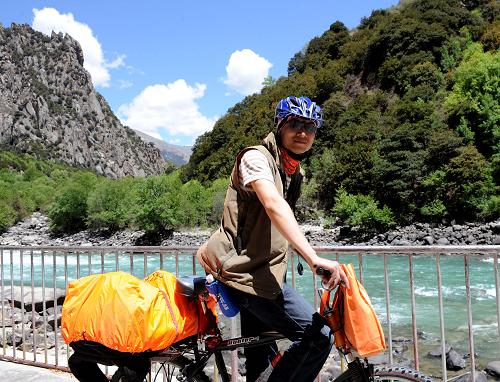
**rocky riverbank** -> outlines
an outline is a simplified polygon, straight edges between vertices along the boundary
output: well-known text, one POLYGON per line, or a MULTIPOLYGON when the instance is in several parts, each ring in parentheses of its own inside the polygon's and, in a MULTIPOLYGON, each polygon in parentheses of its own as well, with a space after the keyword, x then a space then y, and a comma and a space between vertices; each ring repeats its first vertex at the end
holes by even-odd
MULTIPOLYGON (((450 226, 440 225, 431 225, 427 223, 416 223, 410 226, 398 227, 387 232, 370 237, 363 236, 358 231, 340 226, 332 228, 324 228, 318 223, 301 225, 302 229, 309 241, 315 246, 352 245, 500 245, 500 218, 499 220, 482 224, 476 223, 455 224, 450 226)), ((194 229, 172 232, 164 237, 148 236, 142 231, 127 230, 111 233, 97 233, 86 230, 71 235, 57 236, 51 234, 48 217, 35 212, 32 216, 18 223, 0 236, 0 245, 25 246, 116 246, 157 245, 178 247, 183 246, 200 246, 208 239, 212 231, 208 229, 194 229)))

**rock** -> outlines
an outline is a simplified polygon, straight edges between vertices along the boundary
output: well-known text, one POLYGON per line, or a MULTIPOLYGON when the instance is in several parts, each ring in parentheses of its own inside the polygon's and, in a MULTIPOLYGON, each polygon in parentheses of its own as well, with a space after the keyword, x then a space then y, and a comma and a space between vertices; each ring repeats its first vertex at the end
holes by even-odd
MULTIPOLYGON (((428 356, 432 358, 441 358, 442 356, 442 346, 440 346, 436 347, 428 352, 428 356)), ((450 352, 451 348, 451 346, 447 344, 445 346, 445 354, 447 354, 450 352)))
POLYGON ((31 311, 33 303, 34 305, 35 311, 40 312, 47 308, 54 306, 54 299, 56 299, 58 305, 62 305, 65 297, 65 290, 57 288, 55 298, 54 296, 54 288, 46 288, 44 293, 42 287, 35 287, 32 293, 32 289, 24 286, 23 295, 21 295, 21 286, 15 286, 12 288, 6 288, 3 295, 11 302, 13 301, 15 307, 20 308, 23 300, 24 304, 24 308, 31 311), (43 302, 43 296, 45 296, 45 305, 43 302))
POLYGON ((434 243, 434 238, 432 236, 428 235, 426 236, 421 240, 423 240, 423 244, 426 245, 433 245, 434 243))
POLYGON ((500 221, 495 221, 497 222, 491 222, 489 225, 489 227, 492 233, 496 234, 500 234, 500 221))
POLYGON ((371 357, 369 357, 369 361, 371 364, 378 365, 384 365, 389 364, 389 355, 385 353, 382 353, 371 357))
MULTIPOLYGON (((484 371, 476 370, 475 373, 475 381, 478 382, 486 382, 487 380, 487 376, 485 372, 484 371)), ((472 382, 472 375, 470 372, 464 375, 463 375, 456 380, 456 382, 472 382)))
POLYGON ((456 371, 465 368, 465 361, 462 356, 458 354, 455 350, 451 349, 447 354, 446 359, 446 365, 448 370, 456 371))
POLYGON ((398 337, 394 337, 392 340, 393 343, 411 343, 414 341, 411 339, 405 337, 399 336, 398 337))
POLYGON ((436 245, 449 245, 449 240, 447 238, 443 237, 440 238, 436 241, 436 245))
POLYGON ((491 375, 496 377, 500 378, 500 361, 496 360, 498 361, 492 361, 488 363, 485 369, 486 372, 491 375))
POLYGON ((492 237, 491 242, 492 245, 500 245, 500 235, 496 235, 492 237))

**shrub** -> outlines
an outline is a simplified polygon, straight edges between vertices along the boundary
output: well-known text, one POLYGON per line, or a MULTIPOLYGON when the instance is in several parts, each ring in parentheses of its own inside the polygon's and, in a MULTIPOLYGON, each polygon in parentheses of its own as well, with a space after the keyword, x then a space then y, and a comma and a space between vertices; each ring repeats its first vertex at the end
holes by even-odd
POLYGON ((378 203, 370 196, 360 194, 356 195, 348 194, 345 190, 340 188, 335 199, 335 204, 333 211, 343 222, 352 227, 356 226, 367 231, 378 231, 386 229, 394 224, 394 217, 390 209, 385 206, 381 209, 378 207, 378 203))
POLYGON ((16 217, 16 213, 12 207, 8 204, 3 201, 0 201, 0 232, 4 232, 5 231, 11 226, 15 223, 16 217))
POLYGON ((182 185, 181 192, 178 220, 181 225, 186 227, 201 226, 205 226, 207 223, 208 216, 210 212, 211 203, 209 191, 202 186, 200 182, 196 180, 192 180, 182 185))
POLYGON ((480 215, 482 217, 489 220, 492 220, 500 218, 500 196, 498 195, 492 195, 489 199, 485 200, 481 206, 482 208, 480 215))
POLYGON ((180 192, 182 184, 176 171, 172 174, 146 178, 139 183, 135 202, 137 206, 136 222, 139 228, 149 232, 154 232, 163 233, 173 229, 180 225, 179 215, 180 205, 180 192))
POLYGON ((96 180, 96 176, 90 173, 76 173, 73 177, 62 189, 56 197, 54 202, 49 211, 49 217, 51 220, 51 228, 57 232, 76 232, 85 228, 85 224, 87 217, 87 199, 89 194, 95 186, 96 180))
POLYGON ((134 182, 133 178, 127 178, 118 180, 110 180, 106 179, 98 183, 95 188, 88 196, 87 205, 88 210, 87 225, 90 229, 98 230, 100 229, 113 231, 125 228, 132 225, 133 215, 133 202, 132 197, 134 182))

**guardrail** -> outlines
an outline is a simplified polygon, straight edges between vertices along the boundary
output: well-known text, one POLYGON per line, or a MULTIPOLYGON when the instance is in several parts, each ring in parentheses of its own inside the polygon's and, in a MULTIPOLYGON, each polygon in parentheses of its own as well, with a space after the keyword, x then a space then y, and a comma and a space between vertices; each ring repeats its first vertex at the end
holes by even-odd
MULTIPOLYGON (((2 349, 0 359, 68 371, 67 362, 71 349, 63 343, 59 330, 60 310, 66 286, 72 280, 90 274, 121 270, 143 277, 157 269, 164 269, 177 275, 202 273, 201 267, 197 264, 194 247, 30 247, 0 246, 0 290, 1 310, 0 329, 2 349)), ((437 314, 439 318, 439 338, 442 354, 446 354, 446 341, 445 308, 454 310, 444 302, 442 265, 453 259, 455 265, 453 269, 457 273, 457 260, 463 261, 463 285, 465 292, 466 323, 471 377, 475 381, 476 363, 472 301, 475 297, 471 293, 471 282, 470 263, 490 259, 481 267, 482 277, 493 277, 496 322, 488 324, 497 326, 496 341, 496 357, 500 359, 500 296, 498 270, 498 257, 500 246, 431 246, 421 247, 399 246, 345 246, 341 247, 315 247, 316 251, 324 256, 357 263, 358 275, 362 283, 373 278, 383 279, 383 284, 377 284, 383 291, 380 301, 385 300, 384 313, 379 315, 383 321, 388 344, 387 357, 389 363, 393 364, 395 355, 393 330, 400 330, 401 324, 396 329, 391 311, 403 303, 397 300, 394 293, 403 287, 402 282, 395 288, 390 282, 395 269, 390 263, 391 259, 398 258, 398 267, 406 263, 409 293, 409 301, 412 353, 411 361, 416 369, 421 368, 421 358, 417 301, 415 284, 421 279, 420 271, 415 272, 416 265, 426 264, 426 270, 435 269, 435 287, 437 291, 437 314), (367 267, 372 268, 367 280, 366 275, 367 267)), ((307 279, 298 280, 295 268, 298 257, 294 254, 291 258, 289 270, 292 286, 310 290, 309 299, 317 307, 316 276, 307 272, 313 284, 307 287, 307 279)), ((441 357, 441 379, 448 380, 446 357, 441 357)), ((237 356, 235 351, 232 358, 233 370, 237 370, 237 356)), ((231 324, 233 336, 236 329, 235 320, 231 324)), ((373 291, 366 285, 370 296, 373 291)))

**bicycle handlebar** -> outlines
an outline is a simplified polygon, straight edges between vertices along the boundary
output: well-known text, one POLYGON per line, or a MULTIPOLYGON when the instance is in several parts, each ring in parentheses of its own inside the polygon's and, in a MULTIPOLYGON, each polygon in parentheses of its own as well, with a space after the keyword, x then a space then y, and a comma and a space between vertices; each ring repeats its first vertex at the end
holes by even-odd
POLYGON ((331 272, 321 267, 318 267, 316 270, 316 274, 319 276, 325 276, 326 278, 330 278, 331 276, 331 272))

